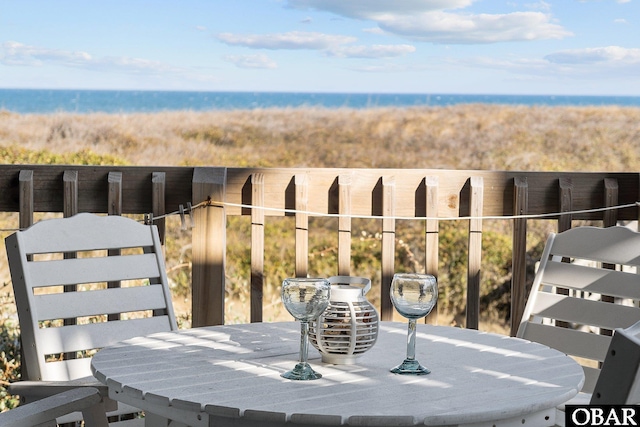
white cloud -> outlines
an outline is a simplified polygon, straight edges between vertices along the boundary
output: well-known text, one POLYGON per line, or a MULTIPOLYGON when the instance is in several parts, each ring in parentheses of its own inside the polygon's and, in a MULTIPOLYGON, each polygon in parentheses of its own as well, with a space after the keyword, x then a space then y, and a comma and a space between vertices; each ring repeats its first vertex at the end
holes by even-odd
POLYGON ((238 45, 252 48, 273 49, 300 49, 323 50, 337 45, 349 43, 356 41, 355 37, 330 35, 314 32, 309 32, 291 31, 293 32, 268 34, 261 35, 257 34, 243 34, 223 33, 216 35, 219 40, 229 45, 238 45))
POLYGON ((383 45, 361 46, 342 46, 327 50, 327 54, 331 56, 354 58, 384 58, 401 56, 415 52, 416 48, 413 46, 404 44, 402 45, 383 45))
POLYGON ((69 51, 32 46, 13 41, 2 43, 2 51, 0 55, 0 63, 11 66, 36 66, 53 65, 99 71, 115 71, 127 73, 143 73, 150 74, 181 71, 181 69, 160 62, 128 57, 108 57, 96 58, 87 52, 77 51, 69 51))
POLYGON ((261 54, 254 55, 228 55, 224 57, 224 61, 225 60, 232 63, 241 68, 262 69, 273 69, 277 68, 277 63, 269 58, 267 55, 261 54))
POLYGON ((383 35, 385 34, 384 30, 378 27, 373 27, 371 28, 366 28, 362 30, 363 32, 372 34, 383 35))
MULTIPOLYGON (((490 43, 513 41, 524 41, 548 39, 561 39, 572 34, 559 25, 552 23, 551 15, 541 12, 517 12, 502 14, 472 14, 458 11, 471 5, 474 0, 408 0, 395 2, 383 0, 364 1, 360 0, 288 0, 288 5, 293 8, 322 10, 346 17, 374 21, 386 32, 397 34, 410 39, 436 43, 457 44, 490 43)), ((548 9, 549 5, 543 1, 536 5, 538 9, 548 9)))
POLYGON ((404 72, 409 71, 409 67, 405 65, 401 65, 392 63, 385 63, 383 64, 374 64, 352 67, 350 69, 361 72, 370 73, 391 73, 404 72))
POLYGON ((90 64, 93 60, 90 54, 83 52, 73 52, 54 49, 49 49, 26 45, 15 41, 9 41, 2 44, 2 53, 0 60, 4 65, 19 66, 40 66, 46 63, 56 63, 68 66, 81 66, 84 64, 90 64))
POLYGON ((560 39, 571 34, 557 25, 550 23, 547 15, 536 12, 517 12, 506 14, 488 14, 468 15, 454 14, 442 12, 431 12, 409 17, 389 16, 378 21, 381 28, 387 31, 402 35, 412 39, 437 43, 458 44, 489 43, 515 41, 526 41, 544 39, 560 39))
POLYGON ((628 78, 636 79, 640 71, 640 49, 628 49, 616 46, 581 49, 563 51, 548 55, 543 58, 510 58, 504 59, 485 57, 468 58, 461 60, 442 60, 450 65, 461 66, 468 68, 485 68, 528 78, 534 78, 547 79, 551 77, 572 80, 594 79, 605 81, 628 78))
POLYGON ((583 49, 567 50, 558 52, 545 56, 545 59, 552 63, 559 64, 609 64, 629 65, 633 64, 640 65, 640 48, 629 49, 617 46, 607 46, 609 47, 587 48, 583 49))
POLYGON ((339 15, 351 18, 376 20, 376 17, 392 15, 403 15, 408 16, 415 13, 420 13, 430 11, 460 9, 471 5, 475 0, 405 0, 399 1, 377 0, 288 0, 288 6, 299 9, 313 9, 330 12, 339 15))

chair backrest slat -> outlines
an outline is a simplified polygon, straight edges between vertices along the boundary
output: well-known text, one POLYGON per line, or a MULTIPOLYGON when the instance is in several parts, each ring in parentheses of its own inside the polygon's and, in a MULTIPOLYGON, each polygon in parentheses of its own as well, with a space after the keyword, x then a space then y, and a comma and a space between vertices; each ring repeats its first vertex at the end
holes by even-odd
POLYGON ((551 262, 546 265, 545 278, 545 283, 550 286, 560 286, 564 288, 597 294, 602 294, 614 297, 640 299, 640 289, 636 275, 617 270, 612 270, 601 268, 594 268, 576 264, 556 262, 551 262))
POLYGON ((43 220, 6 238, 6 245, 23 340, 24 360, 30 380, 69 380, 91 375, 88 359, 95 350, 132 337, 177 329, 160 241, 156 226, 142 224, 129 218, 117 216, 103 216, 83 213, 71 217, 43 220), (121 287, 108 286, 114 282, 119 282, 121 287), (73 252, 77 257, 63 256, 73 252))
POLYGON ((577 358, 584 368, 586 379, 582 391, 591 393, 599 376, 600 364, 604 361, 611 339, 611 332, 619 328, 627 328, 640 320, 640 275, 637 271, 640 264, 640 234, 626 227, 617 226, 602 228, 585 226, 570 229, 561 233, 549 235, 516 336, 549 345, 577 358))
POLYGON ((132 317, 136 313, 152 310, 162 310, 166 308, 166 300, 161 286, 155 285, 141 286, 87 291, 37 295, 34 299, 39 308, 38 313, 38 322, 76 317, 82 317, 99 316, 116 313, 131 313, 132 317))
POLYGON ((527 339, 533 341, 542 343, 565 353, 576 357, 597 360, 604 360, 610 340, 609 336, 584 332, 568 328, 559 328, 552 325, 547 325, 533 322, 527 325, 527 339))
POLYGON ((599 328, 614 329, 621 324, 632 324, 640 320, 640 310, 636 307, 610 303, 584 298, 579 298, 549 293, 540 293, 537 298, 536 305, 536 316, 549 319, 554 319, 574 323, 572 324, 582 325, 586 328, 599 328))
POLYGON ((119 256, 102 256, 98 258, 82 258, 34 262, 30 266, 29 272, 31 283, 30 287, 45 287, 72 284, 87 284, 117 281, 156 278, 160 277, 164 272, 160 271, 155 253, 141 255, 119 256))
POLYGON ((128 329, 136 331, 134 336, 146 335, 158 332, 166 332, 169 328, 170 324, 168 316, 158 316, 148 319, 134 319, 105 322, 92 323, 62 327, 43 328, 39 330, 39 335, 41 352, 45 355, 56 355, 60 353, 100 349, 106 346, 132 337, 128 329))

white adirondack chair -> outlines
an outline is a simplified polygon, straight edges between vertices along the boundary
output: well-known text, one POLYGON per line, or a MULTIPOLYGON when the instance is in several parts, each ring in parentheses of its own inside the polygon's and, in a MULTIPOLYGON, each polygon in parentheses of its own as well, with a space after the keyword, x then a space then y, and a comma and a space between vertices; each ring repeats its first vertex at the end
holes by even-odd
POLYGON ((640 234, 625 227, 616 226, 607 228, 589 227, 578 227, 558 234, 552 233, 548 238, 536 276, 516 336, 544 344, 573 356, 582 364, 585 371, 585 382, 582 396, 576 400, 587 404, 600 374, 600 364, 604 361, 611 342, 611 332, 619 328, 628 328, 640 320, 640 275, 635 271, 640 262, 640 234), (565 296, 559 289, 567 290, 565 296))
MULTIPOLYGON (((597 381, 592 394, 584 394, 566 403, 576 405, 635 405, 640 404, 640 321, 626 329, 617 328, 612 338, 597 381)), ((567 423, 564 405, 559 407, 556 416, 556 427, 564 427, 567 423)))
POLYGON ((640 404, 640 322, 626 329, 616 329, 602 367, 601 372, 589 402, 595 405, 635 405, 640 404))
POLYGON ((91 387, 73 389, 59 393, 5 412, 0 413, 0 426, 7 427, 57 427, 56 418, 78 411, 82 412, 86 427, 108 427, 103 399, 98 390, 91 387))
MULTIPOLYGON (((21 330, 23 354, 22 362, 26 370, 23 380, 10 385, 10 392, 21 396, 24 403, 79 386, 95 386, 106 396, 106 389, 93 378, 90 367, 90 356, 101 348, 132 337, 177 329, 157 226, 142 224, 130 218, 115 216, 104 216, 82 213, 69 218, 43 220, 24 230, 11 235, 5 240, 21 330)), ((109 416, 138 411, 109 401, 109 416)), ((58 421, 63 423, 80 417, 79 413, 58 421)), ((141 425, 143 420, 133 418, 128 424, 141 425)))

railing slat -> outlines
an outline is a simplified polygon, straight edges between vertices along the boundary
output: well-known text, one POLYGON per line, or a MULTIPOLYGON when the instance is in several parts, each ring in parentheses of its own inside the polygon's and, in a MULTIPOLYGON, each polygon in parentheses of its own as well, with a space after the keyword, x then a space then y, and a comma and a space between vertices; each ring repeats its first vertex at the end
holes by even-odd
MULTIPOLYGON (((572 228, 572 214, 566 214, 568 212, 573 212, 573 202, 574 198, 573 193, 573 180, 569 177, 561 177, 559 180, 559 211, 565 214, 558 217, 558 232, 562 232, 572 228)), ((555 293, 562 295, 569 295, 569 290, 565 288, 557 288, 555 293)), ((556 322, 556 326, 565 328, 569 327, 569 323, 558 320, 556 322)))
MULTIPOLYGON (((63 172, 63 188, 64 195, 63 204, 63 217, 69 217, 78 213, 78 172, 75 170, 68 170, 63 172)), ((70 284, 63 287, 65 293, 75 293, 77 288, 77 284, 70 284)), ((73 317, 63 319, 63 324, 66 326, 76 325, 78 320, 74 317, 73 317)), ((75 259, 78 255, 74 252, 68 252, 64 254, 64 259, 75 259)), ((76 359, 76 353, 68 353, 64 355, 66 359, 76 359)))
MULTIPOLYGON (((564 213, 573 211, 573 183, 571 178, 559 178, 559 212, 564 213)), ((558 232, 562 232, 572 228, 572 215, 570 214, 559 215, 558 224, 558 232)))
MULTIPOLYGON (((122 215, 123 207, 122 198, 123 176, 122 172, 113 171, 108 174, 107 180, 108 184, 108 215, 122 215)), ((108 321, 115 321, 120 319, 120 314, 116 313, 114 314, 108 314, 108 321)), ((109 288, 120 288, 121 284, 119 281, 112 281, 107 284, 109 288)), ((111 256, 119 256, 121 252, 120 249, 112 249, 107 252, 111 256)))
POLYGON ((483 181, 482 177, 474 177, 470 177, 470 210, 468 256, 467 308, 466 313, 466 327, 470 329, 478 329, 479 325, 480 301, 481 258, 482 252, 482 227, 483 199, 483 181))
POLYGON ((381 280, 381 311, 380 316, 383 321, 392 320, 393 314, 393 307, 390 298, 390 287, 393 276, 395 272, 395 220, 396 194, 395 177, 391 176, 384 176, 382 179, 382 213, 383 217, 382 222, 382 250, 381 259, 382 265, 381 280))
MULTIPOLYGON (((425 179, 425 212, 427 219, 425 225, 425 272, 435 276, 438 280, 439 243, 439 221, 436 219, 438 215, 438 176, 427 176, 425 179)), ((426 322, 432 324, 437 324, 438 318, 438 304, 434 308, 426 318, 426 322)))
POLYGON ((159 218, 153 221, 153 222, 157 227, 161 244, 165 245, 166 223, 166 219, 163 217, 166 213, 166 172, 152 172, 152 210, 153 218, 159 218))
POLYGON ((294 178, 295 204, 296 213, 295 216, 296 231, 295 236, 295 245, 296 249, 295 256, 295 273, 296 277, 306 277, 308 273, 308 235, 309 223, 307 211, 308 211, 308 176, 305 174, 296 174, 294 178))
POLYGON ((350 215, 351 213, 351 190, 352 176, 347 174, 338 176, 339 212, 340 216, 338 222, 338 275, 346 276, 350 275, 352 224, 350 215))
POLYGON ((108 196, 108 215, 122 215, 123 210, 122 201, 122 186, 123 176, 122 172, 115 172, 113 171, 108 173, 108 187, 109 191, 108 196))
MULTIPOLYGON (((513 220, 512 259, 511 303, 511 326, 510 335, 515 336, 522 316, 524 311, 526 296, 526 248, 527 220, 524 218, 516 218, 513 220)), ((527 177, 518 177, 514 179, 514 216, 525 215, 528 213, 528 199, 529 193, 527 177)))
POLYGON ((34 204, 34 174, 33 170, 21 170, 19 173, 19 227, 22 229, 27 228, 33 224, 34 204))
MULTIPOLYGON (((617 180, 613 178, 604 178, 605 204, 606 207, 610 207, 618 205, 618 197, 619 189, 617 180)), ((617 225, 617 210, 609 210, 604 212, 603 221, 605 227, 609 227, 617 225)))
POLYGON ((251 285, 250 298, 250 322, 262 322, 263 300, 264 270, 264 217, 264 194, 265 190, 264 181, 264 174, 260 173, 252 174, 251 181, 251 205, 255 207, 251 211, 251 277, 250 281, 251 285))

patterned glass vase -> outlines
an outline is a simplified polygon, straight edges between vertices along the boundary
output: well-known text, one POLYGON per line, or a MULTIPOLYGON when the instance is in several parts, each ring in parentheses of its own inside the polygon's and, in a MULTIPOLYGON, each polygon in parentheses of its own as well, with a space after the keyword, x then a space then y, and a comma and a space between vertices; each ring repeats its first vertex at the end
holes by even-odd
POLYGON ((310 323, 309 339, 312 345, 321 352, 322 362, 336 364, 354 364, 359 356, 371 348, 377 340, 379 324, 379 316, 376 310, 365 296, 371 287, 371 281, 367 278, 351 276, 335 276, 328 279, 331 285, 331 293, 329 305, 322 315, 314 322, 310 323))

